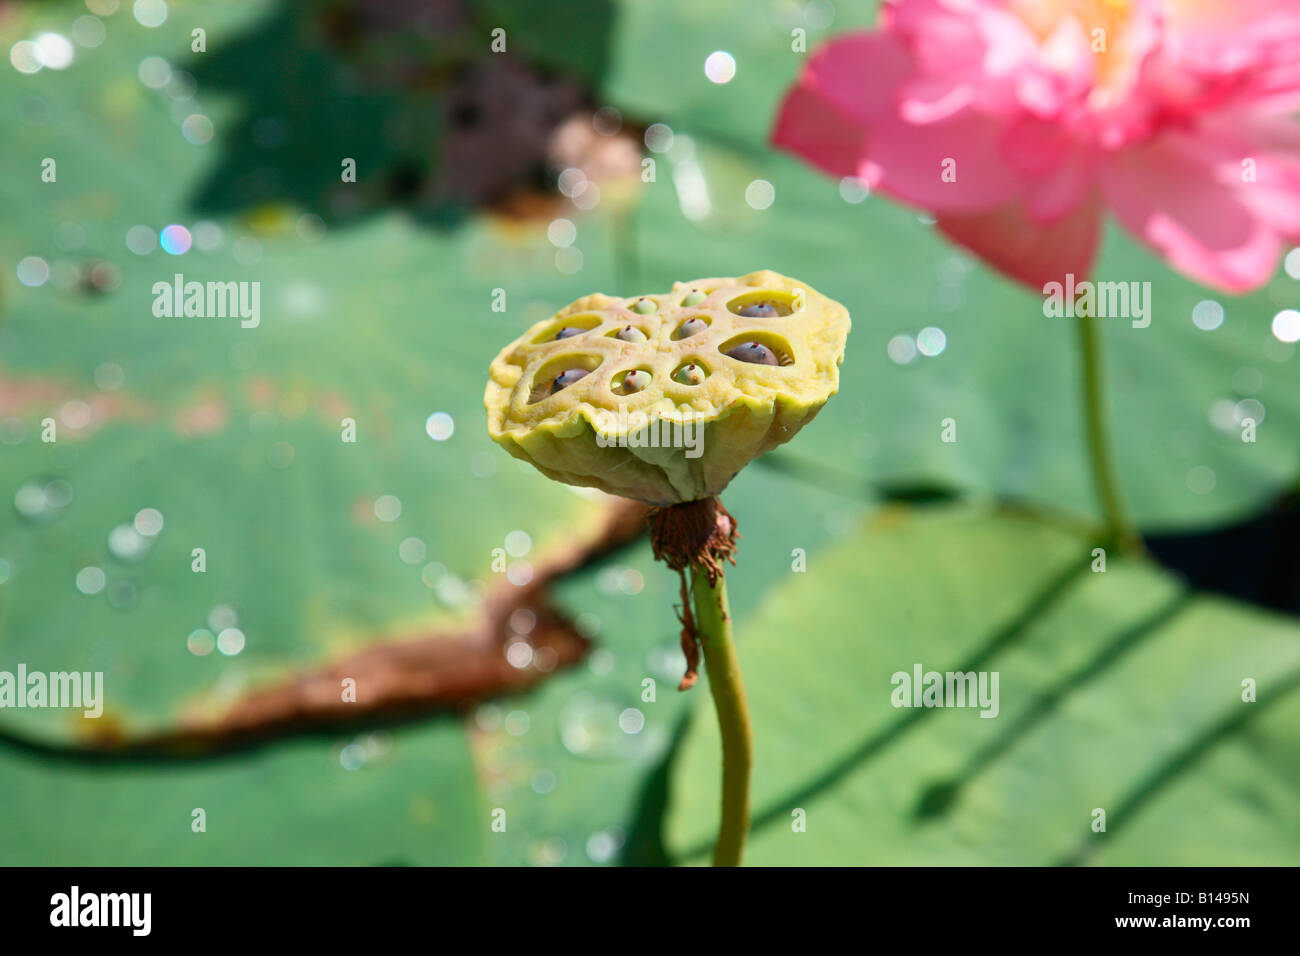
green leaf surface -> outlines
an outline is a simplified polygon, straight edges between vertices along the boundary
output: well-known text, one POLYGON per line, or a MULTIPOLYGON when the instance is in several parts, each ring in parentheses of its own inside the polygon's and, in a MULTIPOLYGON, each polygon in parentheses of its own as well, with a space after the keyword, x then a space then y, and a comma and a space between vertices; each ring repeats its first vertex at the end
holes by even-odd
MULTIPOLYGON (((483 431, 482 389, 491 355, 522 328, 585 291, 582 281, 559 274, 541 225, 514 235, 484 221, 450 235, 433 234, 395 216, 325 236, 286 207, 269 207, 244 220, 213 221, 214 242, 179 255, 129 251, 124 237, 133 226, 193 225, 185 198, 216 147, 189 144, 178 129, 183 117, 165 92, 144 87, 135 74, 144 57, 186 50, 189 20, 207 23, 215 43, 229 22, 223 4, 212 12, 185 9, 158 32, 144 29, 126 15, 109 18, 109 42, 85 51, 67 71, 17 76, 0 91, 2 109, 42 120, 20 124, 0 166, 14 213, 0 230, 0 258, 10 276, 18 259, 38 255, 51 264, 52 280, 34 288, 8 282, 0 328, 0 498, 0 555, 6 571, 0 627, 0 667, 48 670, 103 668, 113 724, 131 732, 164 727, 184 712, 218 706, 246 689, 380 640, 427 633, 473 617, 486 590, 504 580, 491 561, 513 530, 526 533, 524 561, 582 540, 598 527, 606 503, 539 478, 494 447, 483 431), (155 287, 180 273, 186 282, 258 282, 261 323, 244 328, 239 317, 159 317, 155 287), (232 607, 248 644, 237 656, 194 656, 185 647, 192 630, 214 627, 213 609, 232 607), (108 536, 147 507, 162 512, 164 528, 138 561, 123 560, 108 536), (96 294, 74 277, 93 260, 113 264, 117 286, 96 294), (104 571, 104 588, 83 596, 74 582, 87 566, 104 571), (433 441, 425 422, 436 411, 448 416, 455 432, 433 441), (39 182, 40 156, 60 160, 58 182, 39 182), (206 550, 207 572, 190 570, 194 548, 206 550), (506 312, 491 310, 495 288, 505 289, 506 312), (356 442, 344 441, 345 418, 355 422, 356 442), (44 441, 46 419, 56 423, 55 442, 44 441), (59 506, 40 501, 54 482, 59 506)), ((65 711, 15 712, 14 725, 50 738, 79 732, 65 711)), ((69 15, 54 9, 7 25, 17 37, 69 15)), ((608 270, 608 261, 593 251, 591 265, 608 270)))
POLYGON ((675 128, 718 131, 753 148, 765 142, 780 95, 796 76, 806 55, 795 50, 795 29, 803 30, 807 52, 837 32, 868 27, 876 20, 876 2, 837 4, 791 0, 713 0, 707 4, 685 0, 624 0, 619 6, 609 72, 601 89, 610 102, 650 122, 666 122, 675 128), (706 59, 716 51, 731 53, 736 63, 735 77, 725 84, 710 82, 705 73, 706 59))
POLYGON ((5 824, 0 830, 0 865, 11 866, 294 866, 467 865, 481 862, 491 819, 472 783, 473 769, 462 728, 457 721, 445 720, 422 727, 348 737, 299 740, 215 760, 107 764, 43 757, 40 763, 0 742, 0 798, 5 824), (197 809, 204 810, 204 832, 194 831, 197 809))
MULTIPOLYGON (((1110 561, 1105 573, 1093 572, 1089 542, 1059 527, 1016 514, 947 507, 932 510, 888 509, 770 593, 754 620, 736 624, 755 735, 754 829, 746 859, 750 864, 1049 864, 1067 862, 1138 865, 1295 864, 1300 858, 1300 820, 1294 800, 1297 717, 1300 713, 1300 631, 1293 622, 1217 599, 1197 596, 1149 564, 1110 561), (923 671, 997 672, 999 711, 989 720, 973 707, 894 707, 892 675, 923 671), (1243 680, 1257 684, 1258 702, 1243 703, 1243 680), (1092 832, 1095 809, 1106 811, 1107 832, 1092 832), (806 813, 806 830, 795 829, 798 809, 806 813)), ((697 861, 710 844, 717 819, 720 754, 714 722, 697 719, 673 771, 666 839, 672 853, 697 861)))

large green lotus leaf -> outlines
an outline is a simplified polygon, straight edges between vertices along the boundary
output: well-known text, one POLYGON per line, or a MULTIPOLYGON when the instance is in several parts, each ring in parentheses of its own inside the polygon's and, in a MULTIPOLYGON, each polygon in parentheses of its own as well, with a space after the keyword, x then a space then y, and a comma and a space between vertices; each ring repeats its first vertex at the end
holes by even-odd
MULTIPOLYGON (((485 479, 470 474, 468 462, 427 440, 417 419, 406 424, 421 440, 381 442, 368 449, 340 442, 333 424, 275 419, 260 425, 240 402, 221 432, 199 438, 180 438, 167 427, 111 426, 67 448, 30 441, 5 452, 5 487, 11 499, 54 478, 72 488, 72 502, 48 520, 21 521, 10 508, 0 527, 0 550, 7 562, 0 669, 104 671, 108 726, 132 735, 163 730, 182 714, 213 717, 242 694, 384 640, 454 631, 477 619, 487 589, 513 586, 491 568, 492 554, 512 531, 524 531, 534 544, 520 562, 597 535, 601 517, 594 504, 564 491, 549 502, 553 489, 510 466, 485 479), (160 510, 166 523, 152 548, 132 561, 140 542, 129 535, 126 549, 109 536, 146 507, 160 510), (207 643, 226 626, 238 626, 247 640, 241 652, 198 656, 187 650, 187 637, 197 629, 208 628, 207 643), (77 581, 84 568, 101 568, 105 585, 79 594, 77 581), (389 522, 375 516, 385 494, 402 501, 401 515, 389 522), (205 549, 207 572, 192 572, 192 548, 205 549), (76 452, 61 464, 52 463, 55 450, 76 452)), ((6 727, 42 725, 44 733, 75 732, 78 724, 65 710, 6 710, 6 727)), ((79 730, 90 735, 100 726, 89 720, 79 730)))
POLYGON ((475 11, 477 27, 490 37, 493 29, 505 30, 506 51, 523 56, 530 62, 594 83, 605 74, 611 52, 609 34, 620 4, 617 0, 571 0, 561 5, 544 0, 477 0, 469 6, 475 11))
POLYGON ((127 866, 148 865, 255 866, 474 865, 481 862, 491 819, 478 794, 463 731, 458 721, 445 720, 424 727, 317 740, 298 740, 215 761, 108 764, 31 758, 0 743, 0 803, 6 824, 0 830, 0 865, 127 866), (204 810, 206 832, 194 832, 194 809, 204 810))
MULTIPOLYGON (((107 670, 109 720, 88 726, 131 732, 161 729, 185 710, 218 708, 245 690, 380 640, 435 632, 478 613, 459 587, 437 589, 445 569, 474 596, 506 579, 492 569, 493 554, 515 530, 515 558, 531 561, 556 548, 579 546, 599 528, 607 504, 537 477, 496 449, 483 433, 482 389, 490 357, 522 328, 587 290, 590 278, 560 274, 542 225, 508 229, 486 220, 450 235, 435 235, 394 216, 329 234, 286 207, 263 208, 242 221, 220 220, 215 246, 178 255, 130 252, 124 239, 133 225, 194 224, 185 199, 221 141, 221 110, 214 142, 195 147, 182 136, 170 98, 141 84, 136 68, 147 55, 187 56, 190 19, 207 27, 211 44, 232 20, 223 3, 183 9, 155 32, 122 15, 108 19, 108 39, 64 71, 10 76, 0 102, 19 122, 0 162, 10 199, 0 237, 5 276, 27 255, 49 261, 54 277, 36 288, 6 280, 0 323, 0 499, 0 557, 5 563, 0 668, 107 670), (155 316, 154 283, 187 280, 260 282, 261 324, 245 329, 239 319, 155 316), (236 657, 190 655, 185 639, 223 605, 234 607, 248 644, 236 657), (166 522, 154 548, 137 564, 114 558, 108 535, 147 507, 159 510, 166 522), (121 281, 99 293, 67 278, 94 259, 113 264, 121 281), (73 583, 86 566, 105 571, 106 588, 84 597, 73 583), (58 182, 39 182, 41 156, 58 159, 58 182), (59 507, 33 507, 53 481, 59 507), (207 572, 191 572, 191 551, 207 552, 207 572), (55 443, 40 440, 47 417, 59 428, 55 443), (344 441, 344 418, 355 421, 356 443, 344 441)), ((74 10, 52 7, 6 19, 6 39, 15 40, 41 28, 68 29, 74 10)), ((6 713, 7 726, 46 736, 77 732, 65 711, 6 713)), ((611 263, 595 227, 588 273, 608 275, 611 263)))
MULTIPOLYGON (((755 864, 1045 864, 1067 862, 1154 864, 1295 864, 1300 858, 1300 811, 1293 800, 1300 695, 1300 630, 1293 621, 1193 593, 1149 564, 1111 561, 1104 572, 1092 571, 1091 544, 1067 529, 1020 515, 946 506, 935 510, 888 509, 770 593, 755 618, 737 628, 755 735, 754 830, 746 861, 755 864), (895 708, 891 676, 919 664, 927 671, 987 671, 999 674, 999 714, 986 720, 973 708, 895 708), (1243 680, 1257 685, 1258 702, 1243 702, 1243 680), (1107 830, 1092 832, 1096 809, 1105 810, 1107 830), (805 811, 806 830, 797 830, 795 810, 805 811)), ((672 774, 667 839, 671 852, 694 861, 708 848, 717 819, 719 742, 712 720, 697 719, 672 774)))
MULTIPOLYGON (((191 53, 191 29, 200 27, 207 31, 209 49, 266 15, 276 5, 264 2, 209 2, 170 4, 167 19, 159 28, 145 28, 133 18, 131 5, 122 5, 114 15, 102 17, 106 39, 94 48, 77 45, 74 62, 64 70, 45 69, 31 75, 10 71, 0 99, 13 118, 4 155, 6 211, 1 250, 6 258, 20 247, 10 244, 20 238, 35 245, 22 254, 37 254, 51 242, 59 221, 76 220, 86 229, 85 255, 124 252, 124 230, 117 230, 117 219, 159 227, 174 221, 199 175, 215 160, 224 124, 238 113, 239 103, 213 99, 200 89, 187 99, 175 99, 165 90, 144 86, 140 75, 150 75, 143 61, 151 56, 163 59, 176 69, 189 69, 202 53, 191 53), (218 133, 210 142, 194 145, 182 135, 182 123, 192 112, 209 116, 218 133), (41 160, 47 156, 57 161, 57 183, 41 182, 41 160)), ((12 4, 0 30, 0 39, 8 46, 49 30, 70 36, 74 20, 88 12, 78 3, 12 4)))
MULTIPOLYGON (((680 605, 678 576, 652 558, 645 540, 580 573, 567 576, 556 588, 556 601, 597 643, 585 666, 555 675, 523 700, 494 702, 475 712, 474 750, 489 802, 506 810, 510 826, 488 844, 493 863, 603 864, 618 861, 642 864, 664 863, 658 830, 668 763, 679 726, 693 702, 707 707, 703 684, 683 694, 676 690, 684 669, 675 608, 680 605), (647 700, 647 680, 653 680, 653 700, 647 700)), ((743 535, 736 563, 728 578, 738 629, 748 628, 765 594, 786 580, 799 560, 815 563, 821 550, 851 533, 869 505, 808 485, 790 476, 753 468, 742 471, 723 496, 743 535)))

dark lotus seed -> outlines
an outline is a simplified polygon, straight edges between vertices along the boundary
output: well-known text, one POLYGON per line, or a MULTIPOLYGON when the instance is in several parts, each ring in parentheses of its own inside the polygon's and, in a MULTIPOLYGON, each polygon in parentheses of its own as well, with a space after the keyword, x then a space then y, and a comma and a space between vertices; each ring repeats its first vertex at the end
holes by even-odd
POLYGON ((555 378, 552 384, 551 394, 558 392, 583 378, 588 374, 587 370, 579 368, 572 368, 564 371, 555 378))
POLYGON ((677 339, 683 339, 695 335, 707 329, 708 325, 703 319, 697 318, 691 318, 682 323, 678 330, 677 339))
POLYGON ((758 342, 747 342, 733 348, 726 353, 728 356, 747 363, 775 366, 779 364, 776 354, 768 347, 758 342))
POLYGON ((555 334, 555 340, 559 340, 564 339, 581 334, 587 330, 576 327, 563 327, 555 334))
POLYGON ((764 301, 765 302, 754 302, 742 308, 738 314, 744 317, 774 317, 780 314, 777 308, 772 303, 764 301))

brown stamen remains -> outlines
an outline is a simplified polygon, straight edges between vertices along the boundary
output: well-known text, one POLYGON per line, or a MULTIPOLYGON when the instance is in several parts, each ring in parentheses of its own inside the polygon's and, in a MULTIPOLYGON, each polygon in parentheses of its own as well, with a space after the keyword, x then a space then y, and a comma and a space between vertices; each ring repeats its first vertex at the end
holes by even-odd
POLYGON ((654 556, 680 575, 682 607, 678 616, 682 624, 681 643, 687 662, 686 671, 678 689, 685 692, 698 680, 699 637, 691 610, 691 599, 686 572, 692 566, 701 567, 713 587, 724 574, 723 560, 736 564, 734 555, 739 537, 736 522, 718 498, 710 497, 651 510, 647 519, 654 556))

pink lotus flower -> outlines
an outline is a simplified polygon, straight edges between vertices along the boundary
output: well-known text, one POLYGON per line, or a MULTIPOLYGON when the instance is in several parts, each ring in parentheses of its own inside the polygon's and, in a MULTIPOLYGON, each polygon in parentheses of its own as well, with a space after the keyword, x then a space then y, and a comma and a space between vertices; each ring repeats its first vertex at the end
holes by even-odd
POLYGON ((942 231, 1005 273, 1034 286, 1088 272, 1098 245, 1103 210, 1109 207, 1124 226, 1178 269, 1203 283, 1230 291, 1248 291, 1271 278, 1284 242, 1300 240, 1300 128, 1289 117, 1300 105, 1300 0, 897 0, 883 6, 879 30, 841 36, 817 50, 783 103, 772 140, 834 175, 859 178, 890 196, 933 212, 942 231))

